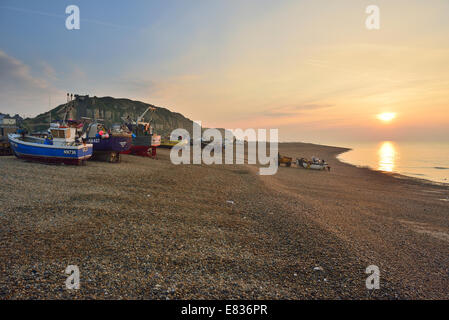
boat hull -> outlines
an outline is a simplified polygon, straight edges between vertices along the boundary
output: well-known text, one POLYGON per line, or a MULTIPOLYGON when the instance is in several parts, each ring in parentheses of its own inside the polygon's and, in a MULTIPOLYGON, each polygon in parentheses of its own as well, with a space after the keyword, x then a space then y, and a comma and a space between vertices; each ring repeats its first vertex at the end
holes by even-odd
POLYGON ((312 164, 308 165, 304 163, 303 166, 303 167, 307 169, 318 170, 325 170, 326 168, 326 166, 324 165, 312 164))
POLYGON ((19 158, 29 160, 47 163, 60 163, 78 165, 83 163, 93 155, 93 146, 89 144, 73 146, 59 146, 47 145, 40 143, 20 141, 20 135, 10 135, 9 138, 12 151, 15 156, 19 158))
POLYGON ((132 139, 132 145, 135 146, 145 147, 150 148, 150 147, 152 143, 152 135, 148 135, 144 136, 137 136, 132 139))
POLYGON ((132 144, 128 151, 127 150, 120 153, 124 154, 128 154, 142 156, 147 157, 151 157, 149 151, 151 147, 152 139, 152 135, 146 135, 142 136, 137 136, 132 138, 132 144))
MULTIPOLYGON (((166 148, 170 149, 177 145, 181 147, 182 146, 186 145, 189 143, 185 140, 179 140, 181 141, 175 140, 162 140, 160 146, 162 148, 166 148)), ((203 148, 208 144, 206 143, 201 142, 201 148, 203 148)))
POLYGON ((297 166, 302 167, 306 169, 319 170, 325 170, 329 168, 327 164, 309 163, 306 162, 301 160, 302 159, 297 159, 297 166))
POLYGON ((131 135, 127 136, 111 136, 108 138, 88 138, 87 143, 93 144, 93 150, 96 154, 96 152, 122 152, 126 151, 130 149, 132 144, 132 139, 131 135))

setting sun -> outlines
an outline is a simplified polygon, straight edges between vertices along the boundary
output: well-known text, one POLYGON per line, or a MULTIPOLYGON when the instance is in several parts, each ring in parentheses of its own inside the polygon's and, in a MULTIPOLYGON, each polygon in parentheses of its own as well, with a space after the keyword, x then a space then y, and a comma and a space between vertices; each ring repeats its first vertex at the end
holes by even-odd
POLYGON ((389 122, 395 118, 396 117, 396 113, 380 113, 382 114, 378 114, 377 117, 378 119, 383 121, 385 122, 389 122))

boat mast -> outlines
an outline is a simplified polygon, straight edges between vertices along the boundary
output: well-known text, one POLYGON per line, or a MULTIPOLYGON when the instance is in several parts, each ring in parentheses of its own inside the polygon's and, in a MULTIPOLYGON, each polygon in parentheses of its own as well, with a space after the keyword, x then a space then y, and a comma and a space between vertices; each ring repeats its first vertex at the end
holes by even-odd
POLYGON ((65 126, 67 117, 69 111, 73 108, 73 104, 72 102, 73 98, 73 94, 70 94, 70 97, 69 94, 68 92, 67 95, 67 104, 66 111, 64 116, 63 123, 65 126), (70 100, 69 101, 69 96, 70 98, 70 100))
POLYGON ((51 119, 51 95, 49 95, 49 109, 50 107, 49 115, 50 121, 49 122, 51 126, 52 117, 51 119))

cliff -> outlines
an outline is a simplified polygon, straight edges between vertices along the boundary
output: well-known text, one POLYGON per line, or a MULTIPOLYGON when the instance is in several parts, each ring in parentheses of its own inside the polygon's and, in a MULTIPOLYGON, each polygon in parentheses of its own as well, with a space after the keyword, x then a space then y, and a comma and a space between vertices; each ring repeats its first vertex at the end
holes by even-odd
MULTIPOLYGON (((169 135, 171 131, 177 128, 183 128, 191 133, 192 129, 192 121, 179 113, 173 112, 165 108, 159 107, 138 101, 134 101, 129 99, 118 99, 111 97, 100 97, 78 96, 72 101, 73 107, 66 118, 71 119, 79 119, 83 117, 102 119, 107 126, 109 126, 114 123, 122 123, 122 117, 130 116, 134 120, 139 116, 150 106, 157 108, 154 112, 148 111, 144 118, 146 122, 153 118, 156 133, 160 134, 164 136, 169 135)), ((66 112, 67 104, 62 104, 51 110, 41 114, 33 118, 28 118, 23 121, 23 125, 33 131, 39 131, 48 129, 50 119, 63 119, 66 112)))

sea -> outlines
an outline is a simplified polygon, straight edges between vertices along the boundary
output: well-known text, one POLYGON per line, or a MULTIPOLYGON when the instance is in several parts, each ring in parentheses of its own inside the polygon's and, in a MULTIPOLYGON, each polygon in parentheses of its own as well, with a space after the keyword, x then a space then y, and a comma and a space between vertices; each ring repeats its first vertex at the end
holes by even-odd
POLYGON ((344 162, 363 167, 368 167, 374 170, 398 173, 402 175, 428 180, 440 183, 449 183, 449 142, 428 142, 380 141, 376 142, 348 143, 343 146, 353 149, 338 156, 339 160, 344 162))

